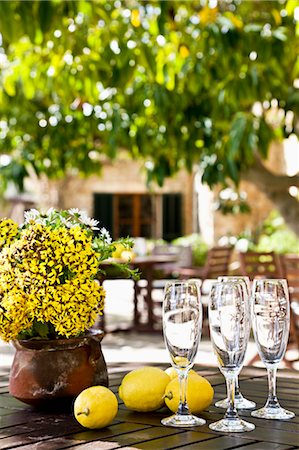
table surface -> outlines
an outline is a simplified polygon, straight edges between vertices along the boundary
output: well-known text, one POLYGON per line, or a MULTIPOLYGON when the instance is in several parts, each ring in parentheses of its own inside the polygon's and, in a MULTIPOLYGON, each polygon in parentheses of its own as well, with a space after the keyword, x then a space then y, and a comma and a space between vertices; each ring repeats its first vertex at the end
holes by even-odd
MULTIPOLYGON (((278 373, 278 396, 282 405, 295 412, 297 417, 289 421, 277 421, 252 418, 249 412, 242 411, 240 415, 254 423, 256 427, 255 431, 244 433, 233 433, 229 434, 214 432, 208 428, 208 424, 222 417, 224 411, 212 405, 200 415, 208 421, 206 425, 189 429, 180 429, 161 426, 160 420, 170 414, 167 408, 151 413, 140 413, 129 411, 120 401, 118 414, 110 426, 101 430, 87 430, 77 423, 71 412, 40 412, 24 404, 10 396, 8 390, 8 373, 2 370, 0 377, 0 449, 43 450, 59 450, 69 448, 80 450, 103 449, 146 449, 157 450, 168 449, 209 450, 227 450, 231 449, 246 450, 276 450, 299 449, 299 405, 298 401, 299 383, 299 372, 280 369, 278 373)), ((248 367, 241 370, 240 385, 242 393, 260 406, 264 405, 267 388, 267 380, 265 369, 248 367)), ((215 391, 214 402, 225 396, 225 384, 222 376, 217 368, 206 368, 195 366, 196 370, 210 381, 215 391)), ((108 365, 110 387, 116 394, 121 380, 126 373, 136 367, 136 364, 108 365)), ((158 367, 165 368, 165 364, 158 367)))
MULTIPOLYGON (((159 254, 153 254, 149 255, 139 256, 134 257, 131 261, 128 262, 129 265, 134 266, 152 265, 159 264, 175 262, 178 260, 178 256, 176 255, 167 254, 163 255, 159 254)), ((110 266, 114 264, 112 263, 124 263, 124 260, 120 258, 111 258, 101 262, 101 265, 105 267, 106 266, 110 266)))

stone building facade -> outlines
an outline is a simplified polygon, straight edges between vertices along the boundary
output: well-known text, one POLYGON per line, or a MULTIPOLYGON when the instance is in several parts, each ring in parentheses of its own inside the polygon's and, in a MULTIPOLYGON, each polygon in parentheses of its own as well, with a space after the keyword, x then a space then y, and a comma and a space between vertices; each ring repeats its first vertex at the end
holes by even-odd
MULTIPOLYGON (((82 178, 75 174, 66 177, 60 181, 50 181, 45 178, 28 182, 28 190, 32 193, 36 206, 46 208, 53 206, 66 209, 74 207, 85 210, 89 215, 97 218, 102 225, 112 229, 114 238, 125 235, 172 239, 180 235, 186 235, 196 232, 200 232, 205 240, 211 245, 216 243, 221 237, 237 235, 247 230, 253 230, 263 222, 274 206, 253 184, 241 182, 240 189, 247 192, 247 199, 252 211, 248 214, 226 215, 214 210, 217 199, 217 193, 201 185, 199 176, 195 173, 190 174, 182 170, 177 176, 166 180, 163 187, 153 186, 149 189, 146 185, 146 176, 141 164, 128 158, 125 153, 121 153, 119 158, 113 162, 104 162, 102 173, 86 178, 82 178), (133 223, 140 222, 140 228, 133 227, 133 223), (133 208, 131 213, 126 209, 127 205, 133 208), (151 202, 143 202, 149 198, 151 202), (133 201, 128 204, 128 198, 133 201), (128 216, 132 214, 131 221, 128 216), (105 208, 109 209, 108 213, 105 208)), ((273 146, 267 163, 271 170, 281 173, 285 172, 285 159, 281 146, 273 146)))

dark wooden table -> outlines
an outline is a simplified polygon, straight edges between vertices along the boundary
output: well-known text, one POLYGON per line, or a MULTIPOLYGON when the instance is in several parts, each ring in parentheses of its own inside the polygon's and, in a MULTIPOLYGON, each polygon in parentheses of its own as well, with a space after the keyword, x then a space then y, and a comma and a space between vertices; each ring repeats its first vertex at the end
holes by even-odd
MULTIPOLYGON (((276 421, 251 418, 249 412, 242 411, 240 415, 248 419, 256 425, 256 430, 247 433, 225 434, 210 431, 208 424, 222 417, 224 411, 212 406, 200 415, 208 421, 206 425, 189 429, 180 429, 161 426, 160 419, 170 414, 167 407, 152 413, 140 413, 128 411, 121 401, 117 417, 109 427, 101 430, 87 430, 80 426, 73 417, 72 412, 39 412, 9 396, 7 384, 9 374, 2 371, 0 378, 0 449, 43 450, 59 450, 69 448, 77 450, 105 449, 149 449, 153 450, 172 449, 205 450, 227 450, 231 449, 246 450, 282 450, 299 449, 299 405, 298 401, 299 383, 299 372, 286 370, 278 370, 278 395, 282 405, 295 412, 297 417, 289 421, 276 421)), ((242 392, 260 406, 264 405, 267 389, 267 377, 264 369, 248 368, 241 371, 240 384, 242 392)), ((215 390, 214 402, 225 395, 224 379, 217 368, 202 368, 196 365, 195 369, 210 380, 215 390)), ((109 366, 110 387, 116 394, 123 375, 137 366, 133 364, 109 366)))

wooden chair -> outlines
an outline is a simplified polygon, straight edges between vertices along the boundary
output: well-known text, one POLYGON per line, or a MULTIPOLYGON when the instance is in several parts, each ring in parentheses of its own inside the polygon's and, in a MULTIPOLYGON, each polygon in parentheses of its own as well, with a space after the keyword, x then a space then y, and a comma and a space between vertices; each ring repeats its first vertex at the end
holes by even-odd
POLYGON ((261 252, 250 251, 238 254, 239 258, 240 266, 240 274, 244 276, 248 276, 252 280, 257 277, 268 278, 284 278, 284 273, 281 261, 279 255, 274 252, 261 252))
POLYGON ((199 278, 202 282, 202 287, 205 280, 210 279, 216 279, 222 275, 227 275, 229 272, 229 265, 231 257, 232 251, 232 247, 226 247, 216 246, 211 248, 208 252, 207 259, 204 267, 184 267, 178 268, 177 272, 180 279, 189 278, 199 278))
POLYGON ((289 289, 291 310, 290 333, 289 343, 289 347, 293 347, 297 350, 299 356, 299 255, 286 254, 288 255, 282 255, 282 263, 284 271, 284 275, 287 280, 289 289))

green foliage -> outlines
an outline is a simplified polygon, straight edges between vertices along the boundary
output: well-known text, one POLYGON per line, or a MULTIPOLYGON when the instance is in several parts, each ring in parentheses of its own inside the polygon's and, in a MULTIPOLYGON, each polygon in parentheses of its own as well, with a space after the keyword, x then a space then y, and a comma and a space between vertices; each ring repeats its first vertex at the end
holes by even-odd
POLYGON ((223 215, 230 214, 249 213, 251 210, 246 200, 248 195, 244 192, 236 192, 230 188, 227 188, 219 192, 217 201, 214 209, 221 211, 223 215))
POLYGON ((235 238, 233 243, 237 248, 243 246, 246 250, 247 246, 250 250, 257 251, 274 251, 280 254, 299 254, 299 239, 294 232, 291 231, 277 211, 273 210, 267 219, 263 222, 261 226, 256 228, 254 233, 252 232, 245 232, 235 238))
POLYGON ((203 240, 201 236, 197 232, 189 235, 180 237, 172 241, 173 244, 178 245, 187 246, 191 246, 192 250, 192 262, 194 266, 203 266, 205 263, 209 247, 203 240))
POLYGON ((36 320, 33 320, 32 327, 21 331, 18 336, 18 339, 29 339, 33 338, 38 339, 55 339, 55 330, 52 324, 48 322, 49 323, 43 323, 36 320))
POLYGON ((277 211, 273 211, 265 221, 262 225, 259 235, 258 239, 257 244, 253 245, 253 248, 258 251, 274 251, 280 254, 285 254, 290 253, 295 254, 299 254, 299 239, 286 225, 282 217, 278 213, 277 211))
POLYGON ((287 253, 295 254, 299 254, 299 240, 295 234, 288 229, 281 229, 277 230, 270 235, 265 234, 261 235, 257 246, 254 247, 258 251, 274 251, 280 254, 289 254, 287 253))
POLYGON ((38 174, 45 173, 50 177, 63 177, 66 171, 75 170, 83 175, 98 173, 105 158, 115 158, 119 147, 126 147, 133 157, 153 162, 148 167, 148 180, 162 184, 165 178, 175 173, 182 167, 190 169, 195 162, 204 168, 203 179, 211 185, 218 183, 226 185, 229 178, 238 185, 241 172, 252 164, 254 151, 266 158, 270 140, 293 132, 299 110, 298 93, 293 81, 299 76, 298 54, 298 22, 294 22, 294 1, 221 2, 213 9, 204 2, 169 1, 109 2, 105 0, 77 1, 30 1, 0 2, 0 28, 3 42, 0 48, 0 153, 10 155, 11 163, 0 167, 1 180, 13 180, 22 189, 24 177, 33 170, 38 174), (272 100, 276 100, 282 113, 280 122, 273 127, 268 118, 272 100), (294 121, 286 126, 286 111, 294 111, 294 121), (253 107, 258 101, 261 111, 257 114, 253 107))

